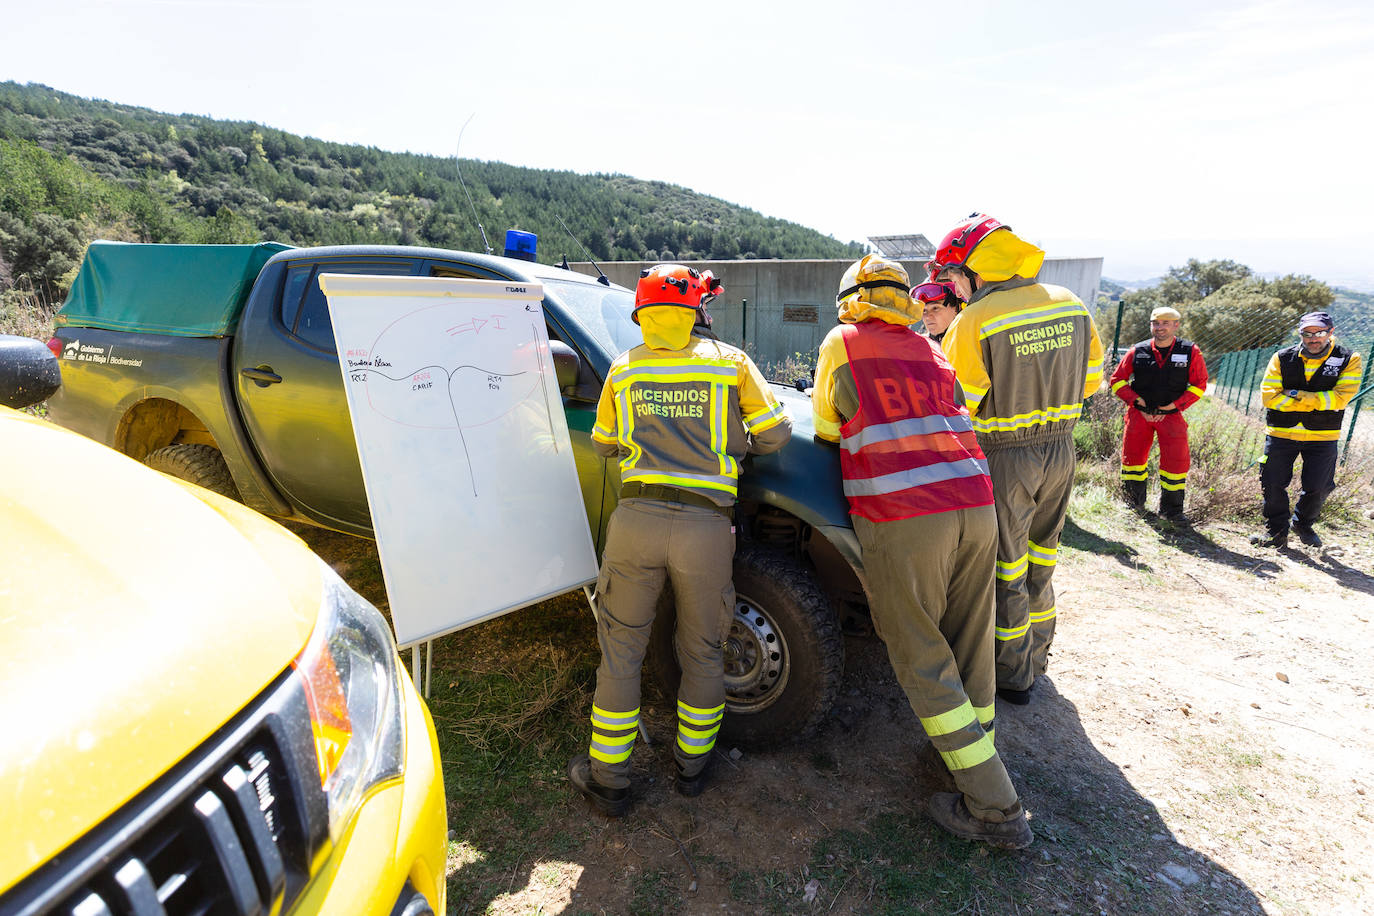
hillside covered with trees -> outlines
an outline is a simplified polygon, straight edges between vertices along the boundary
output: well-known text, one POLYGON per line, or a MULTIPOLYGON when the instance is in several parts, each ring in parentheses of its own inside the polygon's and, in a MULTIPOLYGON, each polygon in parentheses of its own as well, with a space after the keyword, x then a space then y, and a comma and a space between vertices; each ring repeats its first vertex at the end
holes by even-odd
POLYGON ((96 238, 150 242, 228 243, 272 240, 297 245, 371 243, 412 244, 481 251, 480 219, 492 247, 500 251, 506 229, 523 229, 540 235, 540 260, 583 259, 582 245, 596 260, 783 258, 854 258, 867 250, 858 242, 843 243, 818 232, 673 185, 614 174, 586 175, 473 160, 461 161, 462 187, 454 158, 392 152, 301 137, 258 124, 170 114, 74 96, 39 85, 0 82, 0 293, 21 294, 45 308, 62 300, 87 243, 96 238), (577 240, 562 231, 560 217, 577 240))

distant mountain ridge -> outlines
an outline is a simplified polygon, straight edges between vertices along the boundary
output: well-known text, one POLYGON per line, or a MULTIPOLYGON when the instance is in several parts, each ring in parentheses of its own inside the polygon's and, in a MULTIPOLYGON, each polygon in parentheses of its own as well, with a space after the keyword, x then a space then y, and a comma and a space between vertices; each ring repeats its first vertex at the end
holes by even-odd
POLYGON ((0 290, 26 285, 50 295, 59 292, 71 259, 94 237, 161 242, 235 242, 271 240, 294 244, 401 243, 481 251, 480 221, 490 245, 500 253, 507 228, 534 232, 540 239, 539 261, 583 258, 583 247, 597 260, 639 260, 777 258, 857 258, 868 249, 861 242, 842 242, 813 230, 671 184, 615 174, 586 175, 473 160, 460 162, 465 194, 453 158, 393 152, 302 137, 258 124, 173 114, 70 95, 38 84, 0 83, 0 290), (38 249, 53 250, 55 262, 42 264, 38 249), (561 217, 574 239, 558 224, 561 217))

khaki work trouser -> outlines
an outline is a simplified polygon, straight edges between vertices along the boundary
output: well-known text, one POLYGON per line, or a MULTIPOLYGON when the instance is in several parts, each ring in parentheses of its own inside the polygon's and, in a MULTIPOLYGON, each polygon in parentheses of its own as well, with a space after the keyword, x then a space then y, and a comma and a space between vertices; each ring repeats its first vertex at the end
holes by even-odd
MULTIPOLYGON (((735 540, 731 520, 710 509, 656 500, 634 498, 621 501, 611 517, 597 587, 598 635, 602 656, 594 695, 593 742, 597 742, 597 711, 636 715, 623 723, 637 728, 642 669, 658 601, 666 580, 671 581, 675 598, 677 659, 682 672, 678 696, 679 741, 674 754, 685 775, 692 776, 701 770, 709 753, 687 754, 680 745, 685 730, 683 709, 716 710, 724 705, 723 646, 734 611, 732 568, 735 540)), ((597 782, 612 789, 629 785, 630 760, 620 762, 607 763, 593 756, 590 769, 597 782)), ((621 747, 632 747, 634 730, 628 726, 621 747)))
POLYGON ((852 515, 871 589, 870 607, 877 632, 885 642, 893 668, 911 706, 952 775, 970 812, 980 819, 997 822, 1016 817, 1021 811, 1017 793, 993 744, 995 689, 993 637, 993 574, 996 544, 996 517, 992 506, 984 506, 880 523, 852 515))
POLYGON ((1064 436, 1040 442, 986 452, 994 491, 998 528, 996 582, 996 676, 997 686, 1026 691, 1046 668, 1058 614, 1052 582, 1058 547, 1073 482, 1075 455, 1072 437, 1064 436))

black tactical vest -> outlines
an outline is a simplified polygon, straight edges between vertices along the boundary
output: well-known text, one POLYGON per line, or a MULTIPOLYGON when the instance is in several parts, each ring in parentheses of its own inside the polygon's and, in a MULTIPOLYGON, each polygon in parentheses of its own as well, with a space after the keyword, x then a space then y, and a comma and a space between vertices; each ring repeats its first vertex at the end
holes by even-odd
MULTIPOLYGON (((1325 360, 1315 370, 1309 380, 1306 376, 1301 343, 1278 352, 1282 389, 1315 392, 1332 391, 1349 361, 1351 351, 1339 345, 1333 345, 1325 360)), ((1307 430, 1316 431, 1340 430, 1345 410, 1283 411, 1268 409, 1266 418, 1267 426, 1278 428, 1293 428, 1300 424, 1307 430)))
POLYGON ((1166 355, 1163 368, 1155 362, 1151 340, 1146 340, 1133 346, 1132 378, 1129 386, 1151 409, 1173 402, 1184 394, 1188 386, 1190 367, 1194 351, 1192 342, 1181 338, 1176 338, 1172 348, 1166 355))

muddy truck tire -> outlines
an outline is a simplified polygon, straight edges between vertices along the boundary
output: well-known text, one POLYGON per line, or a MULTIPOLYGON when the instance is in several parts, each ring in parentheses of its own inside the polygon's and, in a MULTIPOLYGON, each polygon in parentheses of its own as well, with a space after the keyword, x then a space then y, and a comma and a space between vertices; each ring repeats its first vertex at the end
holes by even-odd
POLYGON ((240 497, 223 456, 214 446, 194 444, 176 444, 157 449, 146 456, 143 463, 154 469, 197 485, 216 493, 238 501, 240 497))

